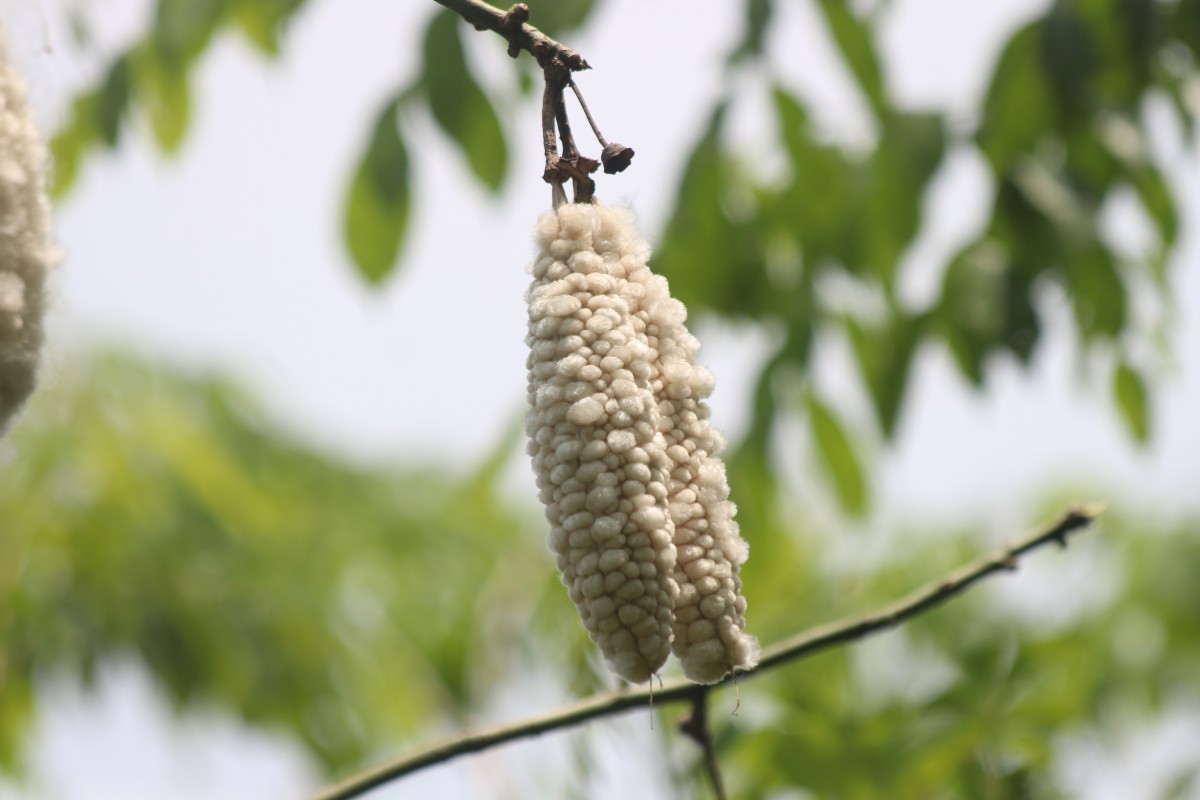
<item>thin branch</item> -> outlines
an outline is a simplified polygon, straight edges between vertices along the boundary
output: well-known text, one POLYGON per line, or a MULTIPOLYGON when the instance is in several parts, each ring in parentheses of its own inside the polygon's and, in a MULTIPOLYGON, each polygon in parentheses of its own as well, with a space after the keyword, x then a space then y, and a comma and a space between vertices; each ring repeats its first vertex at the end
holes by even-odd
POLYGON ((573 91, 595 136, 602 147, 606 147, 609 143, 602 134, 597 125, 584 98, 580 89, 574 81, 569 79, 568 84, 573 91))
POLYGON ((694 740, 702 749, 706 771, 714 792, 716 800, 728 800, 708 722, 707 705, 708 692, 698 693, 693 700, 690 714, 681 720, 679 727, 682 732, 694 740))
POLYGON ((508 53, 514 58, 523 50, 529 52, 544 68, 547 61, 556 60, 564 67, 571 71, 585 70, 591 67, 578 52, 558 42, 524 21, 530 16, 528 7, 520 3, 513 6, 507 13, 481 0, 435 0, 440 4, 458 14, 479 30, 491 30, 503 36, 509 43, 508 53))
POLYGON ((563 105, 563 89, 561 83, 550 78, 554 70, 548 69, 544 71, 547 77, 544 84, 542 107, 542 123, 545 164, 543 180, 552 186, 552 207, 556 210, 567 202, 563 186, 566 179, 562 173, 556 135, 557 110, 563 105))
MULTIPOLYGON (((664 683, 656 692, 650 688, 626 688, 603 693, 525 720, 485 728, 455 736, 364 771, 312 796, 311 800, 340 800, 355 797, 373 788, 426 767, 512 741, 579 725, 590 720, 646 708, 652 696, 658 706, 685 701, 695 705, 714 689, 732 681, 732 675, 714 685, 698 685, 681 678, 664 683)), ((1101 508, 1073 508, 1053 525, 971 563, 877 611, 864 616, 820 626, 765 648, 757 668, 738 675, 739 682, 788 662, 797 661, 821 651, 890 629, 955 597, 983 579, 996 573, 1016 571, 1021 556, 1050 542, 1065 547, 1070 534, 1087 527, 1102 512, 1101 508)))
POLYGON ((602 134, 577 84, 569 76, 567 83, 573 91, 580 105, 595 136, 602 147, 601 161, 604 167, 604 171, 609 174, 614 174, 624 171, 630 164, 635 154, 634 148, 618 143, 609 143, 602 134))

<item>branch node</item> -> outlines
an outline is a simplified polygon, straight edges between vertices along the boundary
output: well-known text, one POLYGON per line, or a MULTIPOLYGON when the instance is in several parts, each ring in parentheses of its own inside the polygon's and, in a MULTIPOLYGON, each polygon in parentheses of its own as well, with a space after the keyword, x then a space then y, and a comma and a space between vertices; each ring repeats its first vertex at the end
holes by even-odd
POLYGON ((501 28, 508 29, 514 27, 518 27, 528 21, 530 17, 530 11, 528 5, 521 3, 516 3, 505 13, 501 28))
POLYGON ((552 47, 546 39, 538 39, 533 41, 529 49, 531 54, 538 60, 540 65, 554 49, 552 47))

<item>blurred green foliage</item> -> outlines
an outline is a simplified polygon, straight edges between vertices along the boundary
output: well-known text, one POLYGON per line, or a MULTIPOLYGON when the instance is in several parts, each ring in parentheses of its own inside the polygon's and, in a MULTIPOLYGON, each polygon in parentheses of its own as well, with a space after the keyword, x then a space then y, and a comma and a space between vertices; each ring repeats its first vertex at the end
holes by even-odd
MULTIPOLYGON (((181 711, 219 704, 252 723, 294 735, 334 774, 441 729, 464 726, 523 675, 554 674, 573 694, 594 691, 606 679, 550 564, 533 517, 503 500, 502 474, 514 451, 515 427, 472 472, 453 474, 430 467, 364 468, 335 463, 273 432, 246 397, 227 384, 111 358, 64 370, 56 386, 39 396, 11 440, 17 456, 0 471, 0 737, 4 770, 18 771, 42 676, 69 674, 88 682, 104 659, 132 656, 148 668, 181 711)), ((1200 527, 1109 516, 1062 552, 1031 554, 1064 584, 1055 609, 1018 612, 1002 593, 982 588, 865 645, 829 652, 759 678, 740 689, 747 710, 732 718, 719 711, 734 700, 727 691, 712 700, 723 763, 738 797, 769 797, 786 788, 802 788, 821 798, 1063 797, 1053 768, 1070 736, 1113 742, 1131 725, 1147 725, 1172 707, 1200 706, 1200 527)), ((755 550, 743 573, 756 633, 769 642, 814 624, 871 609, 975 556, 987 544, 961 533, 901 535, 875 568, 844 556, 845 542, 807 529, 761 473, 762 463, 744 456, 731 462, 731 476, 755 550)), ((676 709, 668 709, 658 729, 672 732, 676 709)))
MULTIPOLYGON (((353 262, 365 280, 378 285, 392 273, 402 253, 411 214, 412 176, 401 117, 416 106, 423 106, 465 159, 471 174, 492 193, 499 191, 507 177, 508 147, 497 106, 474 76, 461 41, 465 26, 453 12, 441 9, 429 17, 420 47, 422 56, 419 72, 383 101, 363 154, 350 178, 344 205, 343 233, 353 262)), ((122 132, 136 120, 147 119, 156 144, 163 152, 174 153, 182 143, 190 120, 189 78, 199 59, 215 36, 228 32, 241 33, 266 56, 279 56, 284 32, 308 0, 157 0, 152 21, 144 36, 110 59, 106 73, 94 89, 81 93, 50 145, 55 165, 51 194, 63 196, 75 182, 85 156, 97 148, 117 148, 122 132)), ((531 0, 528 4, 539 28, 553 36, 581 25, 592 12, 596 0, 531 0)), ((527 92, 533 85, 524 71, 518 85, 527 92)), ((76 25, 86 28, 85 18, 79 17, 76 25)))
MULTIPOLYGON (((803 414, 817 455, 845 512, 863 514, 870 508, 870 472, 863 449, 841 447, 849 421, 820 396, 824 387, 776 378, 809 374, 814 342, 843 336, 851 342, 863 390, 874 412, 874 428, 858 432, 865 441, 893 439, 901 422, 912 364, 923 347, 947 347, 965 379, 982 388, 990 359, 1006 357, 1030 364, 1046 324, 1046 291, 1053 286, 1069 299, 1083 360, 1111 370, 1113 400, 1135 441, 1149 441, 1155 359, 1164 356, 1167 312, 1148 322, 1131 317, 1128 298, 1139 291, 1170 308, 1165 269, 1178 235, 1178 209, 1166 173, 1147 145, 1146 106, 1156 97, 1174 108, 1175 121, 1189 137, 1196 127, 1200 15, 1195 0, 1060 0, 1010 38, 994 70, 976 123, 952 125, 944 112, 897 108, 876 45, 875 25, 886 4, 863 16, 842 0, 819 0, 815 3, 875 125, 874 141, 867 147, 847 147, 818 133, 807 104, 774 68, 769 33, 775 0, 744 0, 745 32, 730 51, 731 87, 755 86, 770 96, 786 170, 763 179, 727 142, 728 122, 743 97, 729 88, 716 103, 688 158, 655 262, 693 313, 764 324, 783 332, 776 355, 765 363, 761 382, 772 394, 754 425, 768 435, 780 414, 803 414), (924 226, 925 196, 947 153, 973 151, 986 162, 992 177, 991 213, 985 227, 942 265, 942 288, 932 300, 915 302, 901 295, 908 271, 928 267, 904 260, 924 226), (1108 203, 1124 194, 1136 198, 1158 237, 1150 251, 1131 258, 1117 253, 1098 220, 1108 203), (818 289, 838 280, 877 300, 869 309, 847 310, 836 293, 818 289)), ((384 101, 347 188, 343 224, 348 251, 363 278, 374 285, 388 279, 401 259, 414 203, 412 167, 403 119, 424 106, 486 191, 497 192, 508 178, 508 146, 497 102, 476 78, 461 41, 471 28, 443 8, 426 21, 419 68, 384 101)), ((94 147, 115 147, 131 119, 145 117, 160 148, 174 152, 188 128, 188 76, 214 35, 238 29, 267 54, 278 54, 287 24, 304 6, 303 0, 159 0, 146 36, 115 56, 95 88, 81 95, 53 144, 56 192, 62 194, 76 178, 82 157, 94 147)), ((592 0, 531 2, 532 21, 554 36, 584 24, 598 5, 592 0)), ((515 86, 529 92, 531 59, 514 62, 515 86)))
MULTIPOLYGON (((767 96, 786 170, 766 178, 727 142, 742 95, 719 96, 687 159, 655 264, 694 313, 752 324, 779 334, 756 377, 748 435, 729 454, 731 485, 755 552, 744 572, 755 632, 767 641, 893 597, 974 555, 982 545, 964 534, 901 539, 879 569, 833 569, 837 541, 806 531, 784 499, 772 458, 782 417, 798 415, 841 508, 856 515, 870 509, 870 442, 893 440, 902 424, 912 365, 923 347, 945 347, 967 381, 983 389, 995 358, 1031 363, 1051 311, 1042 300, 1049 287, 1065 296, 1083 359, 1110 367, 1112 399, 1136 441, 1152 436, 1153 353, 1163 335, 1132 319, 1130 297, 1144 291, 1169 307, 1167 264, 1181 232, 1169 171, 1147 147, 1147 105, 1160 100, 1173 109, 1174 122, 1194 143, 1200 12, 1198 0, 1060 0, 1010 38, 994 68, 977 120, 965 127, 938 110, 898 108, 876 45, 877 16, 887 5, 814 0, 873 121, 873 141, 853 148, 821 134, 814 110, 773 65, 771 26, 777 0, 744 0, 745 30, 728 55, 728 67, 767 96), (919 304, 905 298, 906 256, 924 227, 927 190, 951 152, 974 153, 991 174, 988 220, 975 238, 946 260, 938 292, 919 304), (874 431, 852 425, 809 375, 818 342, 845 338, 874 415, 874 431), (1136 197, 1158 240, 1135 260, 1115 251, 1099 219, 1118 196, 1136 197), (833 281, 875 299, 869 312, 849 311, 821 288, 833 281)), ((182 708, 211 701, 300 738, 329 770, 342 771, 383 748, 471 718, 497 688, 540 664, 582 694, 600 685, 593 653, 554 577, 526 502, 511 506, 497 484, 512 438, 469 475, 410 463, 400 470, 354 468, 308 451, 271 429, 246 399, 227 385, 104 358, 64 380, 57 394, 41 396, 12 438, 18 457, 0 469, 0 759, 16 768, 42 674, 67 667, 86 680, 103 658, 133 652, 182 708)), ((722 756, 735 797, 779 797, 794 789, 829 798, 1065 797, 1056 769, 1071 737, 1093 737, 1106 746, 1174 706, 1200 703, 1200 531, 1114 515, 1064 557, 1039 552, 1035 560, 1101 559, 1098 598, 1053 623, 1018 614, 985 589, 886 636, 887 663, 872 663, 871 646, 831 652, 754 681, 742 718, 717 717, 722 756)), ((401 259, 415 197, 405 116, 425 107, 483 188, 495 193, 508 178, 505 117, 463 53, 464 26, 440 9, 428 17, 419 69, 382 100, 347 190, 344 226, 349 251, 365 280, 383 282, 401 259)), ((53 144, 58 194, 71 186, 89 151, 118 145, 132 120, 143 119, 163 151, 178 150, 188 129, 191 72, 215 36, 238 30, 269 55, 286 49, 286 27, 303 0, 160 0, 146 35, 112 58, 93 89, 80 95, 53 144)), ((554 35, 581 26, 602 2, 531 1, 533 22, 554 35)), ((1179 798, 1197 790, 1198 758, 1172 780, 1179 798)), ((528 91, 528 59, 520 60, 514 83, 528 91)))
MULTIPOLYGON (((773 3, 747 2, 746 36, 734 51, 734 61, 765 74, 790 172, 762 181, 724 143, 732 96, 723 97, 692 152, 655 262, 692 311, 775 325, 783 333, 776 358, 767 360, 762 384, 775 387, 774 402, 757 405, 763 430, 796 406, 794 386, 773 380, 774 374, 809 375, 814 339, 848 338, 882 439, 893 438, 900 421, 913 361, 921 346, 948 346, 966 380, 983 387, 989 359, 1003 355, 1029 365, 1045 325, 1047 287, 1057 287, 1070 301, 1083 360, 1098 352, 1113 371, 1113 396, 1136 441, 1149 439, 1150 385, 1132 354, 1161 352, 1162 332, 1131 320, 1128 297, 1140 290, 1171 306, 1164 269, 1177 237, 1178 212, 1164 165, 1157 163, 1147 145, 1146 106, 1154 98, 1170 99, 1178 126, 1190 137, 1198 111, 1187 98, 1199 81, 1194 3, 1147 0, 1061 0, 1011 37, 993 71, 977 124, 963 131, 944 115, 895 108, 875 49, 874 18, 855 16, 842 1, 816 3, 875 123, 875 142, 865 149, 844 147, 817 134, 804 100, 775 79, 763 27, 773 3), (993 180, 992 210, 985 228, 944 265, 941 291, 932 301, 915 303, 900 293, 907 271, 924 267, 903 259, 924 226, 923 203, 931 180, 949 151, 975 151, 985 159, 993 180), (1159 239, 1152 250, 1134 259, 1120 257, 1098 223, 1106 203, 1123 193, 1136 197, 1159 239), (879 301, 849 313, 842 299, 818 288, 832 277, 879 301)), ((809 400, 806 422, 844 510, 858 514, 868 507, 848 478, 847 458, 831 456, 832 409, 809 400)), ((799 387, 810 397, 822 387, 799 387)))
MULTIPOLYGON (((429 464, 371 471, 334 463, 270 431, 247 399, 220 382, 185 378, 115 359, 101 359, 87 368, 67 373, 10 438, 17 457, 0 471, 0 764, 11 769, 28 724, 38 676, 62 668, 89 680, 101 658, 129 653, 145 663, 179 705, 219 703, 253 722, 294 732, 328 768, 346 770, 383 742, 412 738, 435 720, 459 721, 530 652, 521 642, 535 615, 544 629, 560 628, 576 638, 580 654, 587 637, 565 626, 573 611, 556 603, 539 609, 543 591, 561 600, 539 536, 530 535, 530 522, 501 499, 494 481, 503 462, 493 456, 469 474, 449 474, 429 464)), ((512 452, 516 427, 499 443, 504 454, 512 452)))
MULTIPOLYGON (((1200 526, 1109 515, 1102 517, 1097 529, 1081 534, 1064 553, 1045 549, 1025 558, 1022 569, 1057 573, 1055 599, 1011 601, 1020 588, 994 583, 865 644, 830 652, 768 674, 741 690, 749 720, 729 719, 721 756, 733 796, 753 798, 788 796, 784 790, 801 788, 819 798, 1046 798, 1087 796, 1061 782, 1064 751, 1071 741, 1098 741, 1113 761, 1133 730, 1152 728, 1161 715, 1181 709, 1200 710, 1200 614, 1200 526)), ((837 542, 811 536, 798 539, 794 531, 780 537, 788 551, 764 558, 761 546, 745 567, 745 586, 756 626, 768 641, 830 618, 879 605, 969 559, 983 546, 968 535, 931 536, 926 531, 889 550, 882 569, 830 569, 828 555, 837 542)), ((1194 741, 1179 743, 1182 766, 1172 775, 1145 773, 1144 797, 1166 797, 1157 787, 1190 779, 1200 768, 1194 741)), ((718 695, 716 710, 730 701, 718 695)), ((1025 580, 1021 574, 997 582, 1025 580)))

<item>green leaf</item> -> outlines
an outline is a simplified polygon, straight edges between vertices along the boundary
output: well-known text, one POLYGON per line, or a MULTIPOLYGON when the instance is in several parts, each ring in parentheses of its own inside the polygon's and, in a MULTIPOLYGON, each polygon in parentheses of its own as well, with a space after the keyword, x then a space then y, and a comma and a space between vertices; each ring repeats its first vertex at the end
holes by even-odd
POLYGON ((668 222, 655 258, 655 268, 673 281, 672 292, 686 305, 700 305, 731 311, 725 301, 728 282, 724 269, 727 261, 733 256, 729 222, 720 205, 723 189, 720 163, 723 156, 720 142, 725 109, 722 104, 715 109, 703 134, 693 149, 684 168, 672 217, 668 222))
POLYGON ((83 158, 92 147, 99 143, 112 149, 118 144, 123 120, 130 106, 132 80, 129 56, 122 56, 113 62, 100 85, 92 91, 81 94, 73 101, 67 121, 51 139, 49 145, 53 163, 49 192, 55 198, 64 196, 76 179, 83 158))
POLYGON ((150 48, 139 48, 131 55, 138 101, 148 116, 157 144, 166 153, 176 152, 182 143, 190 121, 191 99, 187 70, 162 60, 150 48))
POLYGON ((167 63, 179 67, 189 65, 208 45, 221 20, 226 4, 226 0, 159 0, 156 8, 154 22, 149 37, 150 43, 167 63))
POLYGON ((67 123, 50 139, 49 148, 52 160, 52 174, 49 189, 50 195, 55 198, 63 197, 76 180, 81 162, 88 149, 95 144, 98 137, 95 108, 98 102, 95 92, 78 96, 74 101, 67 123))
POLYGON ((96 116, 96 128, 102 141, 110 147, 115 147, 118 142, 122 120, 129 105, 131 84, 129 59, 121 56, 112 65, 96 96, 96 104, 94 108, 96 116))
POLYGON ((724 104, 716 108, 687 162, 677 197, 674 213, 668 223, 654 261, 655 269, 672 280, 672 292, 689 307, 706 308, 729 316, 748 317, 762 312, 769 289, 761 278, 763 271, 754 232, 745 225, 734 223, 723 208, 732 174, 721 146, 721 134, 725 117, 724 104))
POLYGON ((1135 190, 1143 207, 1156 227, 1163 246, 1169 248, 1176 242, 1178 231, 1178 212, 1163 174, 1157 169, 1147 167, 1133 174, 1132 181, 1135 190))
POLYGON ((867 510, 867 491, 863 471, 849 439, 836 415, 811 392, 807 396, 807 406, 809 423, 819 454, 828 474, 833 480, 838 500, 843 510, 855 516, 861 516, 867 510))
POLYGON ((1116 338, 1124 327, 1127 315, 1125 286, 1118 274, 1113 254, 1098 241, 1087 248, 1069 251, 1064 266, 1067 285, 1072 298, 1076 321, 1080 332, 1085 340, 1098 337, 1116 338))
POLYGON ((868 174, 863 213, 856 215, 859 233, 852 238, 854 261, 862 260, 888 285, 892 284, 898 260, 917 234, 921 223, 921 204, 925 188, 940 162, 944 147, 943 119, 938 115, 894 114, 887 118, 880 142, 867 167, 868 174))
POLYGON ((1152 69, 1152 64, 1164 31, 1165 14, 1162 4, 1137 0, 1116 0, 1117 15, 1105 14, 1111 21, 1112 25, 1120 30, 1124 37, 1126 58, 1111 59, 1111 63, 1122 66, 1137 75, 1143 87, 1152 69))
POLYGON ((1069 175, 1076 190, 1088 197, 1097 205, 1113 185, 1120 173, 1120 165, 1111 148, 1105 144, 1097 134, 1096 126, 1074 130, 1069 134, 1064 142, 1066 146, 1064 172, 1069 175))
POLYGON ((1029 151, 1053 129, 1055 105, 1048 91, 1045 75, 1042 69, 1040 52, 1043 24, 1035 21, 1021 30, 1007 44, 995 69, 983 106, 982 120, 975 138, 996 175, 1004 174, 1016 157, 1029 151))
POLYGON ((894 436, 916 347, 923 333, 926 317, 912 317, 901 313, 882 326, 870 327, 852 320, 847 322, 858 363, 872 400, 885 437, 890 439, 894 436))
POLYGON ((275 56, 280 54, 280 35, 292 17, 304 4, 307 0, 241 0, 233 3, 227 12, 250 40, 264 53, 275 56))
POLYGON ((882 119, 887 116, 889 108, 881 71, 868 26, 854 14, 845 0, 821 0, 819 4, 834 39, 877 118, 882 119))
POLYGON ((1058 120, 1062 127, 1083 126, 1090 122, 1089 103, 1089 83, 1092 79, 1096 64, 1096 55, 1091 32, 1082 19, 1074 3, 1055 3, 1045 20, 1040 43, 1041 61, 1048 84, 1053 92, 1058 120))
POLYGON ((804 260, 809 269, 819 268, 826 260, 840 260, 853 267, 856 260, 844 258, 847 241, 853 239, 849 223, 853 218, 852 175, 844 154, 835 148, 816 143, 806 111, 800 101, 781 87, 775 86, 772 93, 781 137, 793 168, 792 184, 784 190, 777 211, 782 218, 779 222, 795 230, 804 247, 804 260))
POLYGON ((964 376, 977 386, 983 385, 984 361, 992 350, 1003 348, 1027 362, 1040 335, 1040 325, 1032 303, 1031 288, 1036 272, 1018 269, 1012 261, 1012 255, 1001 242, 991 238, 978 241, 960 251, 951 261, 944 278, 941 298, 936 312, 945 338, 964 376))
POLYGON ((354 171, 345 206, 344 219, 345 238, 354 262, 360 273, 372 284, 379 285, 393 270, 406 235, 411 208, 409 159, 398 123, 398 99, 394 99, 385 106, 377 120, 367 150, 354 171))
POLYGON ((1173 6, 1174 18, 1172 26, 1172 30, 1182 43, 1190 50, 1193 60, 1200 60, 1200 0, 1180 0, 1173 6))
POLYGON ((1148 394, 1146 386, 1141 374, 1124 361, 1119 361, 1114 370, 1112 384, 1112 392, 1118 408, 1130 432, 1138 443, 1146 443, 1149 438, 1149 421, 1148 394))
POLYGON ((748 57, 761 55, 763 51, 765 35, 772 13, 772 0, 748 0, 745 5, 746 30, 742 41, 730 55, 729 62, 734 63, 748 57))
POLYGON ((434 16, 427 30, 423 46, 424 67, 421 79, 434 119, 444 132, 452 138, 466 158, 473 173, 492 192, 498 191, 505 177, 507 166, 507 148, 499 119, 489 100, 471 75, 459 35, 458 16, 449 11, 444 11, 434 16))

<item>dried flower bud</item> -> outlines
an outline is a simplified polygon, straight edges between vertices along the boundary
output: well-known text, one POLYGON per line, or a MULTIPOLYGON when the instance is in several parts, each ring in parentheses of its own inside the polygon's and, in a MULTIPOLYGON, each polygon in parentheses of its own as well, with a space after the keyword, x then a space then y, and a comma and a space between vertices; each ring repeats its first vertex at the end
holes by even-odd
POLYGON ((609 143, 602 149, 601 160, 605 174, 614 174, 624 171, 630 164, 636 152, 632 148, 618 143, 609 143))

